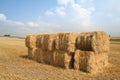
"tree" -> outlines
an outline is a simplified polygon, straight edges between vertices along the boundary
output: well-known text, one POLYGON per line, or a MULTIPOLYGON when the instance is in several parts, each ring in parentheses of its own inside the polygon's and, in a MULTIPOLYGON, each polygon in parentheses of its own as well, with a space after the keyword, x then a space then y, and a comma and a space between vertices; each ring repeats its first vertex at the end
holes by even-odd
POLYGON ((12 35, 6 34, 5 33, 4 37, 10 37, 12 35))

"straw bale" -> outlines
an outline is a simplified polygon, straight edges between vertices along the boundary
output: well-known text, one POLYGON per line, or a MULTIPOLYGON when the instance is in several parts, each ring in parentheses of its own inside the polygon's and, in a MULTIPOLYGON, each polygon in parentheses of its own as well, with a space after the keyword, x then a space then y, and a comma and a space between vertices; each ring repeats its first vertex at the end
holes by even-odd
POLYGON ((94 51, 96 53, 104 52, 108 52, 109 50, 109 37, 106 33, 101 31, 96 31, 98 32, 88 32, 79 34, 78 38, 77 36, 76 45, 77 49, 79 49, 85 51, 94 51))
POLYGON ((55 40, 57 35, 55 34, 50 34, 48 37, 48 50, 50 51, 55 50, 55 40))
POLYGON ((67 33, 58 33, 58 37, 57 35, 55 42, 55 47, 57 50, 61 50, 70 52, 74 52, 76 48, 75 46, 76 40, 76 36, 77 38, 78 33, 69 32, 67 33))
POLYGON ((55 50, 55 40, 57 35, 55 34, 50 34, 48 37, 47 44, 48 42, 48 47, 47 47, 49 51, 55 50))
POLYGON ((36 55, 34 56, 35 60, 41 63, 49 64, 52 65, 53 63, 53 52, 51 51, 45 51, 40 48, 37 48, 36 55))
POLYGON ((26 47, 31 48, 37 47, 36 46, 36 36, 38 35, 27 35, 25 41, 26 47))
MULTIPOLYGON (((90 54, 93 54, 94 53, 89 51, 88 55, 86 51, 75 50, 77 51, 75 51, 74 60, 74 68, 77 69, 84 71, 87 71, 88 63, 87 65, 88 59, 90 54)), ((92 56, 93 55, 91 55, 91 56, 92 56)), ((94 60, 93 59, 93 61, 94 61, 94 60)))
POLYGON ((44 50, 48 50, 48 38, 49 34, 43 34, 42 37, 42 44, 41 42, 42 46, 43 51, 44 50))
POLYGON ((86 64, 88 64, 87 68, 87 72, 92 73, 94 73, 102 71, 103 67, 107 66, 108 64, 108 57, 107 53, 102 53, 100 54, 93 54, 89 55, 88 59, 88 63, 86 64))
POLYGON ((93 51, 97 53, 105 52, 109 52, 109 35, 106 33, 102 31, 98 31, 100 32, 95 32, 93 33, 92 44, 93 51))
POLYGON ((36 36, 36 46, 37 48, 41 48, 42 46, 43 39, 42 36, 44 35, 40 34, 36 36))
POLYGON ((83 33, 79 34, 78 38, 77 36, 76 45, 77 49, 79 49, 85 51, 92 51, 92 44, 91 46, 92 38, 92 34, 88 32, 89 33, 83 33))
POLYGON ((44 50, 46 50, 51 51, 55 49, 55 42, 56 34, 44 34, 40 36, 38 36, 38 39, 37 44, 38 42, 38 47, 40 47, 44 50), (40 39, 40 40, 39 41, 39 39, 40 39))
POLYGON ((73 67, 73 54, 72 53, 64 52, 66 51, 55 50, 53 56, 53 65, 56 66, 57 66, 68 69, 73 67))
POLYGON ((106 66, 108 63, 108 57, 107 53, 95 54, 94 52, 90 51, 84 51, 76 50, 74 57, 74 67, 75 69, 87 72, 91 73, 95 73, 99 71, 102 71, 102 68, 106 66))
POLYGON ((53 52, 51 51, 43 51, 43 59, 44 63, 48 64, 53 65, 53 52))
POLYGON ((28 48, 28 57, 29 59, 33 59, 36 52, 36 48, 28 48))
POLYGON ((41 48, 37 48, 36 51, 35 55, 34 56, 34 60, 35 60, 41 63, 44 63, 43 58, 43 50, 41 48))

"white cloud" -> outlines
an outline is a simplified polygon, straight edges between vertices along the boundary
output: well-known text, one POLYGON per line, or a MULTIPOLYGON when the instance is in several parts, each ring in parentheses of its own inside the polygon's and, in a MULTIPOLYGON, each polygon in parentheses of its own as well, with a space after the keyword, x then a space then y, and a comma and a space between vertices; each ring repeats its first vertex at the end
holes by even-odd
POLYGON ((74 0, 57 0, 58 4, 67 6, 69 3, 74 3, 74 0))
POLYGON ((45 15, 50 16, 51 16, 55 15, 54 12, 53 12, 49 10, 48 9, 45 13, 45 15))
POLYGON ((6 20, 5 23, 10 24, 8 25, 19 27, 17 26, 21 27, 25 26, 25 24, 19 21, 6 20))
MULTIPOLYGON (((119 5, 119 1, 117 2, 113 0, 108 0, 103 2, 106 2, 103 4, 102 5, 100 10, 96 10, 96 9, 94 6, 94 1, 96 0, 57 0, 58 2, 57 6, 51 8, 47 10, 46 9, 45 15, 41 16, 39 16, 39 20, 36 21, 38 22, 31 21, 27 21, 29 22, 24 23, 20 21, 8 20, 6 16, 4 14, 0 13, 0 35, 3 34, 8 33, 18 35, 24 35, 32 33, 40 33, 51 32, 68 31, 82 31, 99 30, 104 30, 115 33, 115 31, 117 35, 120 35, 119 27, 120 23, 119 24, 120 20, 119 16, 120 10, 119 5), (115 29, 114 31, 112 30, 115 29), (94 12, 94 16, 93 14, 94 12), (114 6, 111 6, 112 5, 114 6), (106 11, 107 10, 109 11, 106 11)), ((95 6, 99 7, 99 3, 95 2, 97 3, 95 6)), ((102 3, 102 1, 98 1, 100 2, 102 3)))
POLYGON ((93 2, 95 0, 90 0, 88 1, 93 2))
POLYGON ((31 21, 32 22, 27 22, 27 24, 25 25, 32 27, 38 27, 40 25, 37 23, 35 23, 31 21))
POLYGON ((85 19, 89 17, 91 14, 91 12, 89 10, 82 7, 78 4, 73 4, 72 7, 79 19, 80 18, 85 19))
POLYGON ((59 16, 64 17, 66 14, 65 9, 66 8, 62 6, 60 7, 55 7, 57 8, 52 11, 53 10, 47 10, 45 13, 46 16, 52 16, 50 17, 55 16, 59 16))
POLYGON ((95 10, 95 8, 93 7, 91 7, 87 9, 91 12, 94 12, 95 10))
POLYGON ((73 14, 72 19, 74 22, 78 22, 79 24, 80 25, 84 27, 89 26, 92 24, 91 17, 91 16, 95 9, 93 8, 95 7, 92 7, 88 8, 88 9, 81 6, 80 4, 74 3, 73 5, 72 3, 72 8, 71 8, 73 12, 74 16, 73 14))
POLYGON ((86 21, 88 20, 84 21, 83 21, 81 25, 85 27, 92 25, 91 24, 90 20, 86 21))
MULTIPOLYGON (((71 23, 76 24, 76 23, 80 26, 86 26, 84 27, 89 26, 90 26, 92 22, 91 20, 91 16, 95 10, 95 8, 91 6, 92 7, 86 8, 82 7, 81 3, 80 5, 78 1, 74 0, 57 0, 59 5, 58 7, 57 5, 55 9, 54 7, 52 11, 47 10, 45 13, 45 14, 48 13, 48 15, 53 15, 54 13, 54 17, 51 18, 54 18, 56 21, 58 19, 58 15, 59 17, 60 15, 58 22, 62 22, 60 21, 59 20, 65 21, 65 20, 69 23, 71 23), (64 20, 62 20, 63 17, 64 20), (60 18, 61 16, 61 20, 60 18)), ((86 2, 87 1, 91 2, 94 0, 81 0, 82 2, 86 2)))
POLYGON ((95 0, 76 0, 76 2, 80 3, 78 4, 83 4, 87 2, 93 3, 92 2, 95 0))
POLYGON ((80 0, 81 3, 85 3, 87 1, 85 0, 80 0))
MULTIPOLYGON (((8 31, 14 34, 17 33, 25 34, 34 33, 42 33, 47 32, 64 31, 69 31, 82 30, 87 28, 89 28, 85 26, 90 26, 91 24, 91 17, 92 13, 96 10, 95 9, 94 7, 85 8, 80 4, 75 1, 77 0, 57 0, 58 2, 58 6, 57 6, 53 8, 48 9, 45 13, 45 16, 44 16, 47 22, 46 22, 42 20, 40 20, 37 22, 30 21, 25 23, 19 21, 7 20, 5 15, 4 14, 0 14, 0 19, 5 21, 2 22, 2 28, 0 31, 4 28, 3 27, 10 27, 7 29, 11 29, 9 30, 8 31)), ((43 17, 42 18, 43 20, 43 17)))
POLYGON ((58 9, 57 7, 55 11, 57 15, 58 14, 61 16, 65 16, 66 15, 65 8, 63 7, 58 7, 58 9))
POLYGON ((4 20, 0 20, 0 35, 8 34, 16 36, 24 36, 28 34, 43 33, 52 32, 59 31, 61 27, 60 26, 59 24, 55 23, 51 23, 42 21, 36 22, 30 21, 25 23, 18 21, 10 20, 6 19, 4 20))
POLYGON ((0 14, 0 20, 6 20, 6 16, 4 14, 0 14))

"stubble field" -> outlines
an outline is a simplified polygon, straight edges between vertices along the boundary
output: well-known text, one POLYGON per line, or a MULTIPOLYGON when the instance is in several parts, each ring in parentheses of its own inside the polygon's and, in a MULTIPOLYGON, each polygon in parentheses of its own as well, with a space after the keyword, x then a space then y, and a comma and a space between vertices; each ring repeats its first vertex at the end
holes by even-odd
POLYGON ((90 74, 83 72, 78 71, 73 69, 68 70, 56 67, 55 67, 48 65, 39 63, 35 61, 29 60, 27 57, 27 48, 25 46, 25 41, 24 39, 14 38, 0 37, 0 80, 120 80, 120 42, 111 42, 110 46, 109 61, 109 66, 104 68, 103 71, 96 74, 90 74))

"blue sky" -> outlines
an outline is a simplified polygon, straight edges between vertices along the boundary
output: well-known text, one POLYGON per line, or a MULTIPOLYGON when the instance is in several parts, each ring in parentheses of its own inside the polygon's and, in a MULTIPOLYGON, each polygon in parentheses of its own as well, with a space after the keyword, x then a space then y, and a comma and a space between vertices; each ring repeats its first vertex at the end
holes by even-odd
POLYGON ((114 36, 120 36, 120 4, 119 6, 120 0, 0 0, 0 35, 8 34, 16 36, 24 36, 28 34, 42 33, 55 32, 62 32, 66 31, 73 32, 77 31, 81 32, 86 31, 96 31, 100 30, 105 31, 111 35, 114 36))

